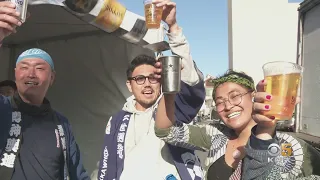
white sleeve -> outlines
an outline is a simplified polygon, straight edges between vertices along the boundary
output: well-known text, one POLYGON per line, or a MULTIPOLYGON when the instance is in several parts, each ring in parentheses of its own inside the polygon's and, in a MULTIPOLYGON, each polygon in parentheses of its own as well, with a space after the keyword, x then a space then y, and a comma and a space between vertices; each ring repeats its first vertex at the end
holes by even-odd
POLYGON ((191 55, 190 51, 190 47, 186 37, 183 35, 181 27, 180 30, 176 33, 167 33, 168 39, 169 39, 169 43, 172 53, 177 55, 181 57, 182 59, 182 63, 184 67, 181 73, 181 80, 187 84, 191 86, 196 85, 202 78, 203 80, 203 75, 196 67, 191 55))

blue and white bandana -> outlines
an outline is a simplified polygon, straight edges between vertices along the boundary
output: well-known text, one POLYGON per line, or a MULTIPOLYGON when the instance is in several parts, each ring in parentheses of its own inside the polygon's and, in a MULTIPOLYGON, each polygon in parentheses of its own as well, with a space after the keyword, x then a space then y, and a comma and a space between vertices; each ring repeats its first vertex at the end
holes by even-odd
POLYGON ((21 61, 27 58, 38 58, 43 60, 47 62, 50 66, 53 71, 54 69, 54 65, 53 61, 51 57, 48 53, 41 49, 35 48, 31 48, 33 49, 29 49, 20 54, 16 62, 17 65, 20 61, 21 61))

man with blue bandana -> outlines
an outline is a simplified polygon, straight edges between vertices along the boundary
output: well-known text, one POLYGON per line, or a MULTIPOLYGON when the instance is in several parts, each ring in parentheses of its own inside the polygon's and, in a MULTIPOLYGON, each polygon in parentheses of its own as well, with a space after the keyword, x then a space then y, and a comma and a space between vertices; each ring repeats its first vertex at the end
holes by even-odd
POLYGON ((0 96, 0 174, 1 180, 65 180, 69 179, 74 180, 85 180, 90 179, 83 166, 79 149, 76 143, 69 124, 67 118, 52 109, 49 100, 45 98, 48 88, 53 84, 55 77, 55 72, 53 60, 49 54, 41 49, 33 48, 25 51, 19 56, 16 62, 15 75, 17 89, 17 93, 10 97, 0 96))

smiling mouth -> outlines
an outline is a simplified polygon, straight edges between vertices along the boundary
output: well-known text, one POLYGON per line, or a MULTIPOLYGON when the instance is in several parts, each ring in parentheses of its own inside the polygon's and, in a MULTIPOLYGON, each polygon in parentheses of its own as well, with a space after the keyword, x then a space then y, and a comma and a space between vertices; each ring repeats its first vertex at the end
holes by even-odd
POLYGON ((40 83, 32 81, 28 81, 24 83, 26 84, 24 85, 31 86, 36 86, 40 83))
POLYGON ((228 119, 236 118, 236 117, 240 116, 241 112, 242 111, 236 111, 232 113, 227 116, 228 119))

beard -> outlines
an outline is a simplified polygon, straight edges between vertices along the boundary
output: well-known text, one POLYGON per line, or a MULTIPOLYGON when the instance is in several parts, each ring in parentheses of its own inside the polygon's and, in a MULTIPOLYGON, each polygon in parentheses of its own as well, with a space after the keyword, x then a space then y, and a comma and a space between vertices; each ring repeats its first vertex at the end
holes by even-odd
POLYGON ((157 100, 158 96, 157 95, 154 99, 142 100, 137 100, 138 103, 142 106, 147 109, 148 108, 149 108, 154 105, 157 100))
POLYGON ((140 92, 135 92, 133 93, 137 104, 138 104, 144 108, 144 109, 148 109, 149 108, 155 104, 160 95, 160 93, 158 89, 156 89, 149 87, 150 88, 146 88, 140 92), (150 93, 152 93, 153 94, 148 94, 150 93), (145 94, 146 92, 147 94, 145 94))

